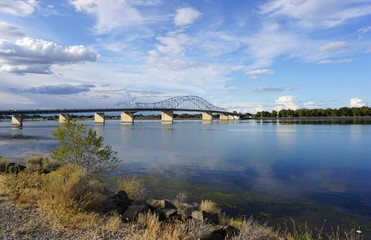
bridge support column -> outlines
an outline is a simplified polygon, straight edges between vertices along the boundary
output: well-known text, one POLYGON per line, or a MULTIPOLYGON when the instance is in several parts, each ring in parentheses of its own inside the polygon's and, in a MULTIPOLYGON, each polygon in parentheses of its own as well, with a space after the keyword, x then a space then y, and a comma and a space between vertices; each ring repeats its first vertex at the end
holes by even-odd
POLYGON ((59 114, 59 124, 66 124, 68 120, 68 115, 64 114, 59 114))
POLYGON ((97 124, 104 124, 105 122, 104 113, 95 113, 94 118, 94 123, 97 124))
POLYGON ((131 112, 122 112, 121 115, 121 123, 124 124, 133 124, 134 122, 134 114, 131 112))
POLYGON ((11 120, 12 126, 13 127, 22 127, 23 123, 23 119, 22 116, 12 116, 11 120))
POLYGON ((230 120, 229 115, 221 114, 220 114, 220 121, 229 121, 230 120))
POLYGON ((234 120, 234 116, 232 115, 228 115, 229 120, 234 120))
POLYGON ((170 124, 168 123, 172 124, 173 122, 173 111, 163 111, 161 114, 161 119, 163 124, 170 124))
POLYGON ((240 120, 240 117, 238 116, 234 116, 234 120, 240 120))
POLYGON ((208 123, 212 122, 213 118, 212 113, 208 112, 203 112, 202 115, 202 121, 208 123))

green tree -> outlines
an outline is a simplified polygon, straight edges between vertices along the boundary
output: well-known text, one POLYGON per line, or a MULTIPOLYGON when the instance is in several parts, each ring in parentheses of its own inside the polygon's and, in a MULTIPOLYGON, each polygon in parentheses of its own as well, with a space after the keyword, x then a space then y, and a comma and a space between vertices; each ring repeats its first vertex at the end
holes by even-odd
POLYGON ((80 165, 88 173, 94 175, 98 175, 115 169, 120 161, 117 157, 111 146, 103 144, 103 137, 97 135, 97 133, 91 129, 87 129, 85 125, 69 121, 66 124, 58 126, 57 130, 52 131, 52 135, 59 141, 60 145, 58 146, 52 151, 51 156, 57 161, 63 164, 68 164, 68 163, 80 165))

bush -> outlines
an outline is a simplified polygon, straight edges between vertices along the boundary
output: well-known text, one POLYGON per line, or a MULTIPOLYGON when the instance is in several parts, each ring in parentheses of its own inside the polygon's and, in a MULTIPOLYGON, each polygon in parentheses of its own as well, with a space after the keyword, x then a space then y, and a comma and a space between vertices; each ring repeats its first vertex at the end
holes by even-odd
POLYGON ((117 191, 125 191, 130 199, 134 201, 137 200, 146 200, 147 198, 147 191, 142 181, 139 179, 135 177, 126 177, 117 180, 117 191))
POLYGON ((7 168, 8 160, 2 157, 0 157, 0 173, 5 172, 6 172, 7 169, 5 168, 7 168))
POLYGON ((42 173, 46 173, 49 162, 47 158, 48 157, 41 156, 38 156, 34 157, 30 157, 26 159, 26 163, 27 171, 31 172, 42 173))
POLYGON ((75 164, 81 166, 83 170, 92 175, 97 175, 111 171, 112 171, 116 168, 120 161, 116 156, 116 152, 113 151, 111 146, 103 144, 103 137, 98 137, 96 132, 91 129, 88 130, 85 125, 68 121, 66 124, 58 126, 57 130, 53 131, 52 134, 59 141, 60 145, 53 150, 51 154, 52 158, 63 164, 75 164))
POLYGON ((57 170, 46 175, 45 186, 43 190, 42 196, 39 201, 39 205, 49 217, 53 221, 64 226, 71 227, 77 227, 84 228, 89 227, 95 224, 97 220, 97 215, 88 211, 100 210, 102 201, 106 198, 107 190, 104 184, 97 180, 90 177, 80 166, 70 164, 60 168, 57 170))
POLYGON ((218 208, 216 203, 210 200, 202 200, 200 206, 200 210, 206 212, 211 213, 215 213, 219 214, 220 213, 220 209, 218 208))

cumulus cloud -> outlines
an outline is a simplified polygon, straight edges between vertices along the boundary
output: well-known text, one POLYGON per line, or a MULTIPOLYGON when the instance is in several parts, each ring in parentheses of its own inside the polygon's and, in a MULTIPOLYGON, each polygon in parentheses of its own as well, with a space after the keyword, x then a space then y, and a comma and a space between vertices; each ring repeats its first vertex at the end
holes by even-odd
POLYGON ((274 74, 274 70, 268 69, 256 69, 258 70, 254 70, 246 72, 247 75, 259 75, 270 74, 274 74))
POLYGON ((22 90, 22 92, 26 93, 39 94, 49 94, 64 95, 75 94, 85 92, 89 92, 93 87, 94 89, 95 85, 87 84, 74 85, 66 84, 60 84, 58 85, 50 85, 35 87, 33 87, 22 90))
POLYGON ((349 49, 350 47, 346 42, 340 41, 332 41, 334 42, 330 42, 324 45, 320 46, 319 51, 325 53, 329 53, 341 51, 349 49))
POLYGON ((15 42, 10 42, 4 39, 0 39, 0 72, 10 72, 22 74, 27 73, 51 74, 50 67, 54 64, 69 64, 87 61, 96 61, 97 57, 97 53, 81 45, 77 45, 65 47, 56 44, 56 43, 43 40, 26 37, 18 40, 15 42))
POLYGON ((93 13, 97 10, 97 6, 98 2, 97 0, 69 0, 69 4, 75 7, 76 10, 80 12, 93 13))
POLYGON ((196 9, 188 7, 184 8, 179 8, 176 10, 176 14, 174 18, 174 24, 177 26, 183 26, 191 24, 197 19, 201 16, 201 12, 200 12, 196 9))
POLYGON ((331 59, 325 59, 327 60, 322 60, 317 63, 322 64, 335 64, 344 63, 348 64, 353 62, 353 59, 335 59, 337 60, 331 59))
POLYGON ((37 6, 37 1, 35 0, 16 0, 18 1, 12 0, 1 0, 0 3, 0 13, 3 13, 11 15, 20 16, 27 16, 32 14, 35 10, 37 6))
POLYGON ((275 105, 275 110, 288 109, 294 110, 298 109, 298 105, 295 102, 295 97, 293 96, 281 96, 275 101, 276 107, 275 105))
POLYGON ((351 98, 350 101, 349 106, 352 107, 362 107, 366 105, 364 101, 362 99, 356 98, 351 98))
POLYGON ((250 92, 258 93, 275 92, 283 92, 292 91, 296 90, 296 88, 290 87, 260 87, 258 88, 254 88, 247 90, 250 92))
POLYGON ((253 102, 236 102, 222 103, 214 102, 213 105, 224 108, 228 109, 228 111, 235 111, 241 113, 255 113, 259 111, 262 111, 262 106, 257 106, 257 104, 253 102))

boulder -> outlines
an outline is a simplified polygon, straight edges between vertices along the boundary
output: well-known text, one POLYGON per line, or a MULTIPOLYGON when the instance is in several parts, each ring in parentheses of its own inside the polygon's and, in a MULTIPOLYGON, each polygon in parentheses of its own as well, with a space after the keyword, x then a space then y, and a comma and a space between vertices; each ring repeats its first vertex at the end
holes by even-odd
POLYGON ((135 203, 134 203, 126 209, 122 216, 123 221, 133 221, 137 218, 140 213, 147 213, 150 209, 150 207, 147 203, 143 202, 137 202, 135 203))
POLYGON ((8 163, 6 166, 6 172, 11 173, 16 173, 16 174, 26 169, 26 167, 22 165, 15 163, 8 163))
POLYGON ((211 232, 211 233, 200 239, 203 240, 223 240, 225 239, 221 234, 213 232, 211 232))
POLYGON ((170 201, 166 200, 159 200, 153 199, 149 201, 149 205, 150 205, 155 209, 165 208, 168 209, 177 209, 170 201))
POLYGON ((155 212, 158 216, 159 217, 159 221, 171 221, 180 220, 181 218, 179 214, 178 214, 176 209, 168 208, 159 208, 161 209, 157 209, 155 212))
POLYGON ((220 228, 214 230, 212 233, 217 233, 224 237, 225 239, 226 237, 230 238, 234 236, 239 234, 240 230, 231 226, 220 226, 220 228))
POLYGON ((193 211, 192 214, 191 213, 193 219, 197 220, 202 221, 209 224, 215 225, 219 224, 219 219, 217 214, 215 213, 210 213, 203 211, 193 211))
POLYGON ((115 211, 119 214, 122 215, 125 211, 131 204, 131 202, 127 195, 125 191, 120 191, 115 194, 107 198, 103 203, 103 208, 102 212, 105 213, 107 213, 115 211))

